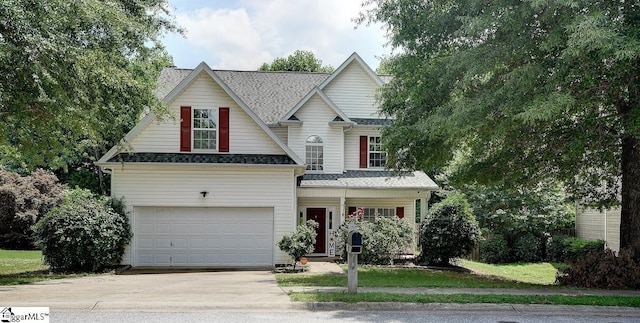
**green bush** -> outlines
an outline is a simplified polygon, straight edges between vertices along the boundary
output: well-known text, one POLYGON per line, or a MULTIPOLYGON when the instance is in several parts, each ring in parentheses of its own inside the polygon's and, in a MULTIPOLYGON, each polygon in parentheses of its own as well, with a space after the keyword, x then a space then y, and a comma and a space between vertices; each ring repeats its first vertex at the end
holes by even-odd
POLYGON ((494 264, 503 263, 507 263, 511 261, 511 250, 506 239, 499 235, 494 235, 481 242, 480 249, 481 260, 486 263, 494 264))
POLYGON ((544 250, 545 252, 544 245, 541 238, 532 234, 522 236, 517 239, 513 249, 513 256, 517 261, 530 263, 533 262, 539 262, 543 260, 544 250))
POLYGON ((363 221, 349 220, 339 227, 337 231, 337 245, 341 253, 343 260, 346 260, 346 241, 349 230, 348 229, 349 223, 355 222, 359 231, 362 235, 363 243, 362 253, 358 256, 358 262, 364 264, 369 264, 386 265, 393 264, 393 260, 399 255, 411 250, 415 245, 415 227, 409 221, 395 217, 376 217, 373 222, 363 221))
POLYGON ((621 250, 618 255, 609 249, 604 250, 597 250, 591 251, 582 257, 575 260, 570 260, 569 265, 558 270, 557 281, 560 285, 567 285, 579 287, 590 288, 623 289, 636 289, 640 288, 640 266, 633 256, 631 251, 627 250, 621 250))
POLYGON ((547 260, 551 262, 564 262, 566 258, 566 239, 570 237, 570 236, 562 234, 558 234, 556 235, 552 235, 547 241, 547 260))
POLYGON ((305 255, 311 253, 314 249, 317 234, 316 230, 320 224, 312 220, 308 220, 306 223, 298 226, 295 232, 291 233, 287 233, 276 243, 280 250, 291 256, 294 260, 294 270, 297 262, 305 255))
POLYGON ((574 237, 569 237, 564 240, 565 250, 565 255, 566 253, 565 261, 574 261, 583 258, 588 254, 595 251, 601 251, 605 249, 605 240, 588 240, 580 238, 574 237))
POLYGON ((450 194, 442 201, 433 205, 430 212, 422 223, 420 237, 421 252, 419 256, 416 260, 418 264, 438 264, 443 265, 449 263, 450 259, 468 254, 475 246, 479 242, 481 234, 478 224, 466 199, 463 194, 450 194))
POLYGON ((70 190, 59 207, 54 208, 34 226, 37 237, 37 244, 42 250, 44 260, 50 267, 53 272, 98 272, 120 262, 126 246, 129 242, 132 236, 123 204, 119 201, 106 197, 95 196, 87 190, 70 190))

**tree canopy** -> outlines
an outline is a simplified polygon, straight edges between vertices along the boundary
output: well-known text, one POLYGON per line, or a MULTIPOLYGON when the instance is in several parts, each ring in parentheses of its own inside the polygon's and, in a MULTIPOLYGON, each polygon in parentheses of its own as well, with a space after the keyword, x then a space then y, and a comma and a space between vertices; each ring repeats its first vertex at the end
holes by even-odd
POLYGON ((472 0, 434 1, 412 0, 366 0, 367 9, 359 18, 360 23, 380 22, 386 25, 391 45, 401 51, 387 66, 394 77, 380 94, 382 111, 396 117, 396 123, 384 131, 385 143, 389 151, 389 166, 400 169, 427 169, 449 165, 453 171, 450 179, 455 182, 499 183, 509 186, 535 186, 546 177, 561 180, 578 199, 610 206, 622 194, 621 247, 640 247, 640 125, 640 6, 632 1, 555 0, 493 1, 472 0))
POLYGON ((3 156, 7 154, 18 157, 30 166, 46 165, 53 168, 62 167, 86 140, 104 146, 114 144, 133 126, 143 111, 163 111, 163 106, 153 93, 159 69, 171 61, 158 40, 163 33, 177 30, 168 14, 167 0, 97 0, 77 1, 55 0, 9 0, 0 2, 0 141, 3 156))
POLYGON ((330 73, 334 71, 334 67, 330 65, 322 65, 322 60, 316 58, 313 52, 304 50, 297 50, 286 58, 279 57, 273 60, 271 64, 265 62, 259 69, 259 71, 294 71, 317 72, 321 72, 330 73))

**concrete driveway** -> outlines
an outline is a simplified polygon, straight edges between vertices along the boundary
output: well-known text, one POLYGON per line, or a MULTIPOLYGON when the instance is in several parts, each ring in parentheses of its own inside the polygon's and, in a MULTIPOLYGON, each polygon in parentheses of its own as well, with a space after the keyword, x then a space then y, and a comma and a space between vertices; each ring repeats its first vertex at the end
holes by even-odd
POLYGON ((289 298, 285 292, 277 286, 273 273, 266 271, 232 271, 230 272, 199 272, 122 275, 106 275, 55 280, 20 286, 0 286, 0 306, 46 306, 54 310, 117 310, 170 311, 226 309, 279 309, 288 309, 291 305, 289 298))

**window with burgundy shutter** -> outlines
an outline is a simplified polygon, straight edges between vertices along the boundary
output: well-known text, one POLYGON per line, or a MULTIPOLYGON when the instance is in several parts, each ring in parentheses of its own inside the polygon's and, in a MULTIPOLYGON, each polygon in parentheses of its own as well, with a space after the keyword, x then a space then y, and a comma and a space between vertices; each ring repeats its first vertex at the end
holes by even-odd
POLYGON ((192 124, 191 119, 191 106, 181 106, 180 111, 180 151, 187 152, 191 151, 191 128, 192 124))
POLYGON ((404 219, 404 207, 396 207, 396 215, 397 217, 402 219, 403 217, 404 219))
POLYGON ((360 136, 359 163, 359 167, 362 168, 367 168, 368 166, 368 149, 369 151, 368 144, 368 136, 360 136))
POLYGON ((219 147, 218 152, 229 152, 229 107, 220 107, 219 110, 219 147))

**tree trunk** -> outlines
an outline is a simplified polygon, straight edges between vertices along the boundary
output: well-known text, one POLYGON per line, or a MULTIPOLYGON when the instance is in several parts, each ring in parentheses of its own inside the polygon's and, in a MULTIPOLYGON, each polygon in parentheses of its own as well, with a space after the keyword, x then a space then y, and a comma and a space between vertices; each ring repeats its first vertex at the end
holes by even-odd
POLYGON ((629 136, 622 139, 622 156, 621 160, 622 178, 622 202, 620 232, 620 248, 633 248, 636 252, 640 251, 640 154, 640 139, 629 136))

